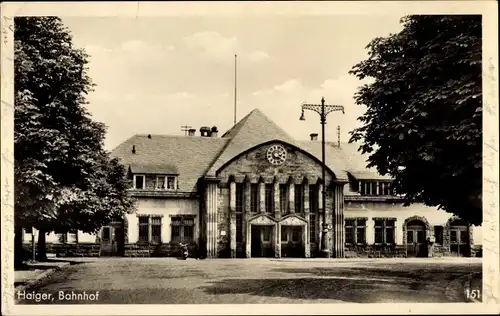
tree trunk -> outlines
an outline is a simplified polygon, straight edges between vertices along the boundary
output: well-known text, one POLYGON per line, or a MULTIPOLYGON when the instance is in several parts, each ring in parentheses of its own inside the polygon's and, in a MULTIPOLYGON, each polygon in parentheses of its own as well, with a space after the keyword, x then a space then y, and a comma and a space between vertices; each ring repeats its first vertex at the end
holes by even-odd
POLYGON ((23 243, 23 229, 21 225, 16 220, 15 222, 15 229, 14 250, 14 268, 17 269, 21 268, 23 265, 24 256, 23 243))
POLYGON ((39 232, 37 249, 38 251, 38 261, 45 261, 47 260, 46 249, 46 232, 44 229, 40 229, 39 232))

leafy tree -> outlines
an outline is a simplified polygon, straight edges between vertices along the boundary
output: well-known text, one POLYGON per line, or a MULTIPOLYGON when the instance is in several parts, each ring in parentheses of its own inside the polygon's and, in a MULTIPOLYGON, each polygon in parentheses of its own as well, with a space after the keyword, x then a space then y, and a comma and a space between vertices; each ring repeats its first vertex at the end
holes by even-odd
POLYGON ((14 145, 15 155, 15 256, 17 265, 21 262, 22 244, 21 233, 23 228, 36 227, 39 231, 38 253, 43 260, 45 256, 45 234, 52 231, 66 232, 75 228, 89 233, 96 232, 107 221, 116 216, 121 216, 133 207, 133 200, 127 196, 128 183, 125 178, 126 170, 103 149, 105 126, 92 120, 85 106, 87 93, 91 91, 93 85, 87 73, 87 56, 84 51, 73 47, 71 34, 58 17, 17 17, 14 22, 15 58, 15 86, 14 145))
POLYGON ((359 150, 368 154, 368 166, 375 166, 381 174, 388 174, 394 177, 394 187, 396 192, 405 196, 405 205, 417 201, 446 210, 473 224, 480 225, 482 221, 482 113, 481 17, 472 15, 419 15, 402 17, 403 30, 384 38, 374 38, 367 47, 370 57, 354 66, 349 72, 361 79, 367 77, 373 79, 372 83, 361 86, 355 96, 356 103, 367 105, 367 112, 358 118, 364 125, 352 131, 350 142, 364 141, 359 150))

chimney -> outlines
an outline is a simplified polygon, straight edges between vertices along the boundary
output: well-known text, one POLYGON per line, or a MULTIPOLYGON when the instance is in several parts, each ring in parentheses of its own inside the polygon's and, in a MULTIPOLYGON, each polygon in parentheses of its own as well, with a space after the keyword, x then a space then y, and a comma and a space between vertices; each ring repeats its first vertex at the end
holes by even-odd
POLYGON ((318 134, 316 133, 311 133, 310 135, 311 141, 316 141, 318 137, 318 134))
POLYGON ((211 131, 210 127, 204 126, 200 128, 200 132, 202 137, 209 137, 210 135, 210 131, 211 131))
POLYGON ((217 137, 218 135, 218 130, 216 126, 214 126, 211 128, 210 137, 217 137))
POLYGON ((132 153, 135 154, 136 152, 135 145, 133 145, 132 148, 132 153))
POLYGON ((189 129, 188 132, 188 136, 195 136, 196 129, 189 129))

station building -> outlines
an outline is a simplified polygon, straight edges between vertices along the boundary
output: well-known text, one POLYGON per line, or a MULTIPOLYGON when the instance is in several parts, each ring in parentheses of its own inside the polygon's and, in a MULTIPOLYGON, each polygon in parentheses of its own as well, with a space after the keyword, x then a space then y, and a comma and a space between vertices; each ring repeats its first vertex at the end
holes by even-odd
MULTIPOLYGON (((190 130, 186 136, 156 135, 135 135, 121 144, 112 152, 128 169, 128 175, 133 184, 129 193, 137 199, 136 210, 102 228, 99 234, 91 235, 78 232, 63 234, 51 234, 47 237, 48 251, 61 256, 177 256, 180 242, 189 243, 193 253, 206 258, 299 257, 319 257, 321 238, 322 213, 326 211, 326 220, 331 228, 328 237, 332 257, 406 257, 477 256, 481 243, 481 227, 474 227, 444 211, 416 203, 404 208, 401 196, 395 195, 391 187, 391 178, 379 174, 373 169, 367 169, 366 156, 361 155, 356 144, 326 143, 326 204, 322 205, 321 193, 322 187, 321 141, 313 133, 308 141, 296 141, 259 110, 255 109, 224 134, 219 135, 216 126, 190 130)), ((25 236, 26 243, 31 236, 25 236)))

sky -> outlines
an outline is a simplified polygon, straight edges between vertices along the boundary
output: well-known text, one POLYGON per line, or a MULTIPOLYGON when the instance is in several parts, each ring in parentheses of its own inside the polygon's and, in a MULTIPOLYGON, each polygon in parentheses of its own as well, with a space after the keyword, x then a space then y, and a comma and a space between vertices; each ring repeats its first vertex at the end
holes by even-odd
POLYGON ((341 127, 341 141, 348 141, 348 132, 361 124, 356 118, 364 113, 365 107, 354 103, 353 95, 362 82, 348 72, 353 66, 367 57, 366 45, 375 37, 386 36, 401 30, 400 15, 320 15, 240 16, 236 17, 226 16, 108 17, 61 17, 72 34, 75 45, 86 50, 90 56, 89 74, 96 86, 88 98, 88 108, 94 119, 108 125, 105 147, 110 150, 135 134, 160 134, 183 135, 182 124, 197 128, 197 136, 201 126, 217 126, 221 134, 233 125, 235 85, 235 54, 237 54, 237 121, 257 107, 298 141, 308 139, 310 133, 321 133, 319 114, 305 111, 306 121, 299 121, 302 103, 320 103, 323 96, 328 104, 343 105, 346 113, 336 112, 329 114, 326 127, 326 141, 337 141, 337 126, 341 127))

